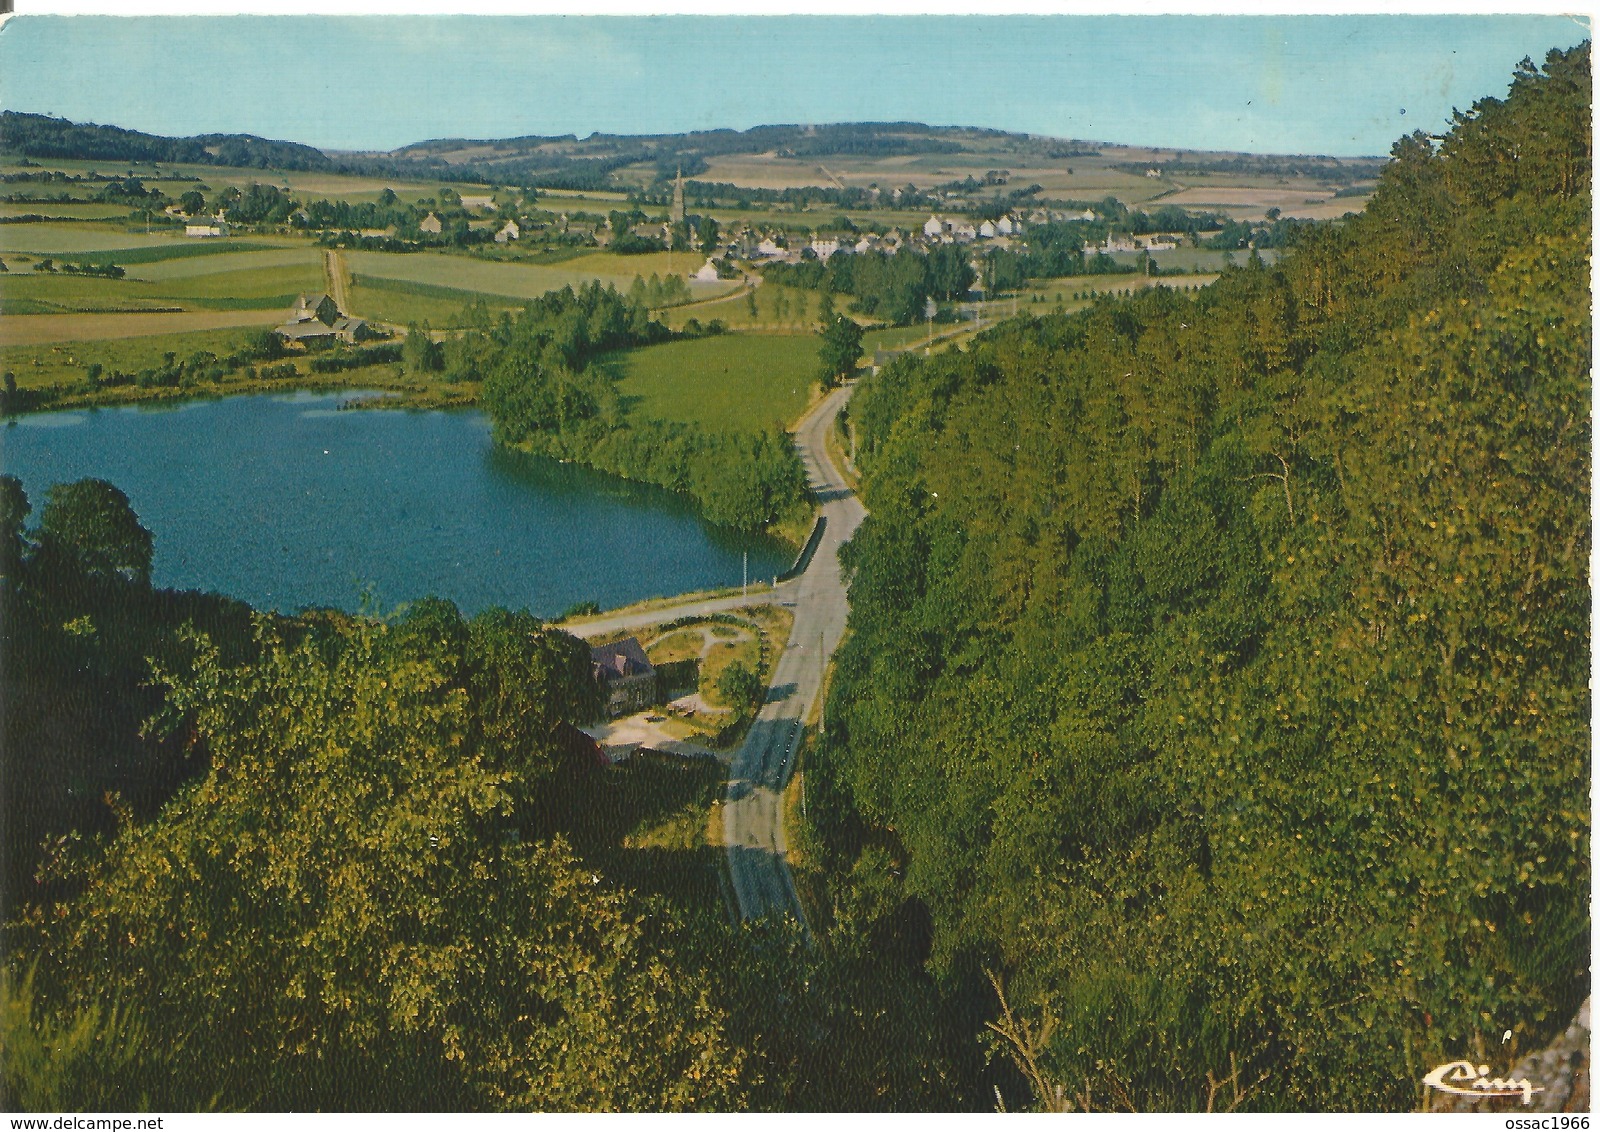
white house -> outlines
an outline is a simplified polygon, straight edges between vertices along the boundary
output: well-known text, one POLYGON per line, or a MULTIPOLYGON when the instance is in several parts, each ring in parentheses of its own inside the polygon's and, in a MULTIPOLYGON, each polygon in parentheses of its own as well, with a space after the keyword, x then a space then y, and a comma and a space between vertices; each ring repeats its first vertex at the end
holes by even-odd
POLYGON ((442 233, 442 222, 436 214, 430 212, 419 224, 419 229, 424 233, 438 235, 442 233))
POLYGON ((184 234, 188 237, 202 238, 223 237, 228 234, 228 226, 219 218, 211 220, 191 220, 186 226, 184 234))
POLYGON ((997 226, 989 220, 985 220, 978 226, 977 233, 978 238, 991 239, 997 235, 997 226))
POLYGON ((924 235, 930 238, 936 238, 942 235, 945 229, 945 224, 935 215, 930 215, 929 219, 923 226, 923 231, 924 235))
POLYGON ((1000 235, 1004 235, 1008 236, 1017 231, 1020 225, 1014 224, 1010 216, 1008 215, 1000 218, 994 225, 995 232, 1000 235))
POLYGON ((695 281, 708 282, 717 282, 719 277, 714 259, 708 258, 705 263, 692 277, 695 281))
POLYGON ((840 250, 839 240, 830 238, 828 239, 813 239, 810 246, 819 260, 826 262, 829 258, 840 250))
POLYGON ((519 239, 521 234, 520 229, 514 220, 508 220, 502 229, 497 232, 494 238, 496 242, 502 244, 519 239))
POLYGON ((764 238, 758 244, 756 250, 758 257, 778 257, 784 255, 784 250, 772 238, 764 238))

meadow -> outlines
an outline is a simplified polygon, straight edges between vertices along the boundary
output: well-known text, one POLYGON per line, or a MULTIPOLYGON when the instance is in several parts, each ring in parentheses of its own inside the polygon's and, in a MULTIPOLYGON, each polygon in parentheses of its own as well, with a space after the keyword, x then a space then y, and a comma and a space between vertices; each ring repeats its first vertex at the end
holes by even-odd
POLYGON ((36 223, 0 225, 0 254, 25 253, 35 255, 55 256, 112 250, 164 248, 176 246, 185 237, 161 232, 148 233, 128 231, 118 224, 86 223, 36 223))
POLYGON ((129 212, 128 205, 84 200, 62 201, 0 201, 0 217, 11 217, 33 214, 77 220, 101 220, 125 218, 129 212))
POLYGON ((396 325, 426 324, 435 330, 456 329, 469 325, 467 306, 481 302, 493 313, 517 309, 521 304, 504 296, 427 284, 367 276, 353 275, 349 281, 348 298, 352 313, 360 317, 396 325))
MULTIPOLYGON (((531 299, 568 285, 579 285, 594 280, 626 291, 635 276, 667 273, 668 254, 621 256, 600 252, 552 265, 499 262, 460 255, 430 253, 396 254, 358 251, 346 253, 350 268, 357 276, 432 285, 514 299, 531 299)), ((704 259, 684 252, 671 255, 671 267, 677 275, 695 270, 704 259)), ((737 284, 689 282, 692 294, 714 296, 737 284)))
POLYGON ((229 247, 221 247, 222 242, 196 241, 192 245, 205 250, 190 254, 169 256, 137 262, 109 257, 111 261, 128 268, 129 277, 155 281, 173 281, 203 275, 310 265, 321 273, 324 252, 303 242, 296 247, 229 241, 229 247))
POLYGON ((631 416, 696 424, 718 431, 747 431, 769 426, 787 428, 807 409, 816 380, 818 338, 814 335, 729 335, 683 340, 612 354, 600 362, 614 375, 631 416))
POLYGON ((117 280, 63 273, 8 273, 0 300, 0 307, 10 315, 155 310, 240 310, 269 309, 286 313, 298 294, 323 290, 325 278, 321 267, 311 262, 287 265, 201 273, 156 280, 129 278, 117 280))
MULTIPOLYGON (((662 316, 667 325, 679 330, 692 318, 703 324, 715 318, 731 329, 783 334, 806 333, 820 328, 820 297, 817 292, 768 283, 754 287, 754 314, 751 313, 751 295, 743 287, 722 298, 666 310, 662 316)), ((836 308, 842 311, 849 302, 848 296, 835 296, 836 308)))
POLYGON ((41 349, 84 341, 108 342, 119 339, 136 339, 234 327, 270 326, 282 321, 288 311, 275 309, 190 311, 171 313, 79 313, 6 315, 0 340, 7 355, 13 347, 31 347, 36 357, 41 349))
MULTIPOLYGON (((162 365, 167 352, 182 360, 204 350, 222 356, 242 350, 251 332, 240 327, 133 337, 116 337, 94 340, 83 339, 41 345, 16 343, 9 333, 0 349, 0 370, 12 372, 21 389, 81 384, 90 364, 99 363, 107 374, 116 371, 132 373, 162 365)), ((76 321, 87 324, 95 320, 80 318, 76 321)))

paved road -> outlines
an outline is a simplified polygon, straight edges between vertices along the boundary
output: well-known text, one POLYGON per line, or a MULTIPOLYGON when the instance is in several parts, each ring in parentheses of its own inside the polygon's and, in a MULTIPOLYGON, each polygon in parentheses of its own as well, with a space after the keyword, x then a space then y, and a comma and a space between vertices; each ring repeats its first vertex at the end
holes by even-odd
POLYGON ((840 545, 852 535, 866 513, 826 454, 825 437, 852 390, 847 386, 831 393, 801 423, 794 434, 814 492, 822 502, 823 534, 809 565, 797 579, 780 587, 779 598, 794 603, 795 618, 787 649, 777 663, 767 701, 758 714, 732 763, 723 815, 724 840, 739 914, 744 919, 787 914, 804 921, 787 863, 781 794, 793 768, 793 756, 803 732, 803 722, 820 692, 826 662, 843 635, 849 608, 837 555, 840 545))
POLYGON ((704 599, 692 599, 639 611, 625 612, 567 624, 559 623, 556 627, 580 637, 590 638, 618 630, 643 628, 686 617, 696 617, 779 601, 791 601, 798 581, 780 584, 776 591, 770 589, 742 597, 738 595, 704 599))

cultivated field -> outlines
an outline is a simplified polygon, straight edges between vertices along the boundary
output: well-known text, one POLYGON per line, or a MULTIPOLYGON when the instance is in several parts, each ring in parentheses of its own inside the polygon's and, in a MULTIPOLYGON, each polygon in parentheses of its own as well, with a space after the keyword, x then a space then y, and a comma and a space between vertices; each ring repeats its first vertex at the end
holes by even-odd
POLYGON ((770 426, 785 428, 806 409, 816 377, 818 340, 815 335, 728 335, 672 342, 612 355, 602 363, 615 374, 631 415, 657 420, 699 423, 715 430, 741 431, 770 426))
POLYGON ((0 325, 0 352, 9 355, 11 347, 37 346, 85 341, 114 340, 224 328, 273 325, 282 321, 288 310, 264 310, 210 311, 168 313, 121 313, 6 315, 0 325))
POLYGON ((136 264, 127 260, 112 260, 127 268, 129 277, 157 281, 172 281, 205 275, 312 265, 320 274, 323 254, 322 250, 303 243, 299 246, 261 245, 259 250, 235 251, 224 249, 218 253, 178 256, 136 264))
MULTIPOLYGON (((128 232, 117 226, 100 223, 33 223, 0 225, 0 254, 23 253, 46 256, 111 250, 155 248, 173 246, 186 238, 162 233, 128 232)), ((190 240, 191 244, 202 242, 190 240)))
POLYGON ((0 201, 0 217, 10 217, 26 215, 40 215, 78 220, 93 220, 120 219, 126 217, 129 211, 127 205, 81 200, 63 201, 24 201, 20 202, 0 201))
MULTIPOLYGON (((594 280, 626 290, 635 276, 663 272, 666 255, 620 256, 600 253, 549 266, 490 261, 465 256, 428 253, 390 254, 375 252, 351 252, 346 255, 352 272, 362 278, 400 280, 517 299, 530 299, 571 284, 575 286, 594 280)), ((691 294, 713 296, 738 284, 689 282, 691 294)), ((703 263, 703 257, 674 254, 673 269, 679 274, 695 270, 703 263)))
POLYGON ((505 296, 383 278, 353 275, 348 290, 348 301, 353 315, 397 325, 428 324, 434 330, 451 329, 469 325, 465 316, 467 305, 481 302, 493 312, 516 309, 521 303, 505 296))

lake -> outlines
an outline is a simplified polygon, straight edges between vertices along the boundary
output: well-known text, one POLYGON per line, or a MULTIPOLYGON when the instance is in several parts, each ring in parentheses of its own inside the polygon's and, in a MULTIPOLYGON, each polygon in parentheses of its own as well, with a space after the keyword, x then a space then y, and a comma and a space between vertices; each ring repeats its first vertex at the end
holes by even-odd
POLYGON ((153 580, 157 586, 218 592, 285 613, 315 604, 357 610, 369 588, 382 610, 429 593, 452 599, 468 613, 496 604, 552 618, 581 600, 611 608, 641 599, 739 583, 745 553, 752 581, 786 570, 793 553, 777 540, 727 531, 703 522, 687 500, 673 493, 495 446, 481 412, 341 409, 358 394, 293 394, 25 415, 0 426, 0 469, 23 480, 37 522, 48 486, 91 476, 122 488, 155 541, 153 580))

